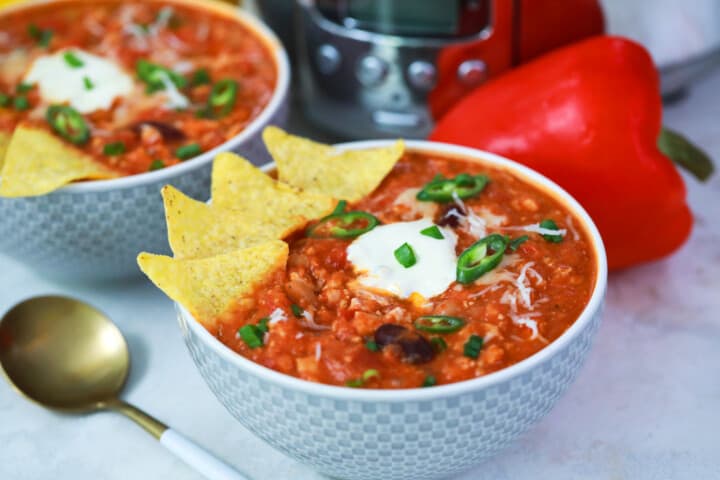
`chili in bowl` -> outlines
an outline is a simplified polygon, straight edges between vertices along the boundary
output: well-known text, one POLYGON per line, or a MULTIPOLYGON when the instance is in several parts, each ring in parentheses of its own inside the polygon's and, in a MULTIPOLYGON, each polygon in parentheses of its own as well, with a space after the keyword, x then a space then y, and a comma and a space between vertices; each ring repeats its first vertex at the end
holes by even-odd
POLYGON ((0 154, 0 214, 0 251, 53 278, 110 279, 137 275, 133 257, 150 244, 159 251, 167 250, 162 207, 157 191, 168 181, 199 197, 208 198, 212 157, 225 150, 251 154, 261 163, 260 129, 269 124, 282 124, 286 121, 289 66, 285 51, 273 33, 256 18, 222 2, 181 0, 104 1, 53 0, 22 3, 0 11, 3 35, 0 41, 0 154))
MULTIPOLYGON (((284 236, 286 261, 272 267, 230 312, 212 320, 177 304, 179 319, 190 353, 206 382, 224 406, 246 427, 286 454, 327 474, 344 478, 439 478, 468 469, 512 442, 550 410, 580 369, 597 329, 606 288, 607 266, 601 238, 588 215, 574 199, 554 183, 530 169, 490 153, 440 143, 413 141, 376 188, 361 198, 337 203, 333 210, 284 236)), ((342 152, 389 147, 393 142, 377 141, 339 145, 342 152)), ((348 169, 347 182, 363 175, 348 169)))

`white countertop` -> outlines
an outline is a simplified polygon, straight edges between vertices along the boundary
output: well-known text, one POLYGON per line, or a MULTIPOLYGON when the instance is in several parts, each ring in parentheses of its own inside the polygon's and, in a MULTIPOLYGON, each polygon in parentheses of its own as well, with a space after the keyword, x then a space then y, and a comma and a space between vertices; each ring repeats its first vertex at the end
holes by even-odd
MULTIPOLYGON (((720 479, 720 222, 720 173, 704 186, 688 178, 689 201, 697 218, 691 240, 672 258, 611 275, 605 317, 586 366, 553 411, 511 448, 460 478, 504 480, 529 478, 576 479, 720 479)), ((21 299, 38 294, 61 293, 88 300, 111 316, 128 338, 134 366, 125 397, 218 454, 255 479, 311 480, 325 478, 282 455, 248 432, 227 413, 203 382, 185 349, 170 301, 147 281, 118 285, 73 286, 48 282, 9 258, 0 257, 0 310, 4 311, 21 299)), ((40 479, 200 479, 131 422, 110 412, 84 417, 61 416, 47 411, 17 396, 6 383, 0 382, 0 480, 40 479)), ((688 99, 666 110, 665 124, 686 133, 720 162, 720 70, 694 87, 688 99)))

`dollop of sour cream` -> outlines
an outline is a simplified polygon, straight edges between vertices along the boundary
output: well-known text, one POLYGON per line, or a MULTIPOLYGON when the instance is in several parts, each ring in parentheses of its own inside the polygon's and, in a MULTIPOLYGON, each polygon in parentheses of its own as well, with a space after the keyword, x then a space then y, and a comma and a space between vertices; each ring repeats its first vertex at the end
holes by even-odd
POLYGON ((415 294, 427 298, 441 294, 455 281, 457 258, 455 252, 457 237, 452 230, 438 227, 444 238, 437 239, 421 234, 421 231, 434 225, 428 218, 410 222, 400 222, 379 226, 355 239, 347 248, 347 257, 358 274, 358 282, 365 287, 390 293, 403 298, 408 298, 415 294), (394 251, 405 243, 411 246, 417 262, 407 269, 394 257, 394 251))
POLYGON ((80 113, 86 113, 109 108, 116 98, 129 95, 133 89, 133 79, 119 65, 107 59, 87 52, 80 49, 73 48, 38 57, 33 63, 23 79, 25 83, 36 84, 42 99, 47 103, 68 103, 80 113), (65 57, 68 52, 80 61, 83 65, 71 65, 65 57))

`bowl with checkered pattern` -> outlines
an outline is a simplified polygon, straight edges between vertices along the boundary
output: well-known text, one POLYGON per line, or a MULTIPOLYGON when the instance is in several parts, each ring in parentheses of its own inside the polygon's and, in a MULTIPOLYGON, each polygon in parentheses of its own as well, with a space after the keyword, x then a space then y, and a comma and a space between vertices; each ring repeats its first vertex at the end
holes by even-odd
POLYGON ((143 250, 169 254, 163 205, 160 190, 164 185, 171 184, 193 198, 208 199, 210 191, 211 160, 220 152, 233 151, 260 164, 270 160, 261 139, 261 132, 268 124, 284 126, 288 113, 288 96, 290 69, 286 52, 271 30, 251 15, 236 9, 238 19, 265 41, 276 65, 277 81, 270 101, 252 122, 237 135, 217 147, 194 158, 169 168, 121 178, 73 183, 48 194, 36 197, 0 198, 0 253, 20 261, 43 276, 61 280, 84 281, 113 280, 140 276, 136 261, 137 254, 143 250))
MULTIPOLYGON (((429 142, 408 141, 407 148, 475 158, 505 168, 556 196, 575 213, 591 240, 597 259, 595 286, 588 304, 570 328, 542 350, 517 364, 479 378, 435 387, 398 390, 358 389, 318 384, 285 375, 255 363, 228 348, 211 334, 181 306, 176 305, 180 325, 190 354, 206 383, 218 399, 241 424, 281 452, 334 478, 366 480, 375 479, 413 480, 443 478, 471 468, 510 444, 547 414, 577 375, 590 348, 599 323, 607 284, 607 267, 604 248, 598 231, 585 211, 570 195, 548 179, 521 165, 491 154, 461 147, 429 142)), ((387 145, 385 141, 346 143, 343 148, 363 148, 387 145)))

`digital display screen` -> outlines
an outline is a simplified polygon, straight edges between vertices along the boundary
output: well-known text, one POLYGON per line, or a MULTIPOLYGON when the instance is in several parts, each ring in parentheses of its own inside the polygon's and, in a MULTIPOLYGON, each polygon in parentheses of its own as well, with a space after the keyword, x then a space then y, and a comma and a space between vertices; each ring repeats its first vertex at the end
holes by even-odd
POLYGON ((420 0, 398 0, 390 1, 368 0, 355 0, 348 2, 347 18, 357 22, 358 27, 383 32, 440 35, 450 35, 455 32, 458 21, 458 3, 454 1, 420 0))
POLYGON ((409 36, 449 37, 476 34, 489 25, 489 0, 317 0, 316 5, 326 17, 348 28, 356 28, 381 33, 409 36))

